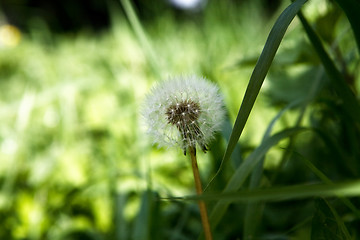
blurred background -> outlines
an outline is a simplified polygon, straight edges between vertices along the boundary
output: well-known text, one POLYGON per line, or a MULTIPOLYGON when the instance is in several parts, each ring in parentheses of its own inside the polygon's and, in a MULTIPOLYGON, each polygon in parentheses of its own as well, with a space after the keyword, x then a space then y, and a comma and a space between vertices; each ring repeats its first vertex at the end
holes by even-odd
MULTIPOLYGON (((192 202, 175 202, 159 201, 158 196, 182 196, 194 193, 192 174, 189 162, 178 149, 157 149, 146 134, 139 111, 145 106, 144 97, 153 84, 170 76, 182 74, 196 74, 204 76, 218 84, 223 94, 228 117, 224 131, 218 135, 208 154, 199 154, 199 166, 205 185, 217 170, 253 68, 274 22, 290 1, 280 0, 186 0, 131 1, 139 22, 132 14, 128 1, 94 1, 0 0, 0 239, 195 239, 201 229, 197 205, 192 202)), ((224 176, 229 176, 242 159, 259 144, 271 119, 287 104, 308 95, 310 86, 316 79, 320 79, 313 96, 326 95, 326 77, 318 59, 306 37, 299 22, 296 18, 288 30, 248 122, 232 163, 224 176)), ((340 8, 331 1, 309 1, 304 8, 305 14, 321 36, 326 46, 347 77, 348 83, 356 93, 359 89, 358 57, 350 26, 340 8)), ((222 222, 215 239, 233 239, 240 234, 242 227, 230 215, 222 222)), ((280 218, 270 209, 267 218, 277 219, 262 229, 286 232, 285 228, 291 226, 291 216, 280 218)), ((270 150, 265 163, 265 170, 270 171, 278 166, 282 148, 270 150)), ((279 129, 296 123, 299 112, 295 109, 286 113, 274 129, 279 129)), ((307 177, 301 174, 290 176, 295 170, 290 166, 286 175, 278 177, 280 183, 295 183, 307 177)), ((303 124, 324 123, 322 116, 310 112, 303 124)), ((334 128, 330 110, 326 111, 328 127, 334 128)), ((312 145, 317 140, 309 137, 300 146, 312 145)), ((335 172, 336 166, 326 166, 330 174, 335 172)), ((233 207, 234 213, 241 212, 241 207, 233 207)), ((327 103, 312 106, 315 110, 327 103)), ((217 186, 220 192, 223 186, 220 181, 217 186)))

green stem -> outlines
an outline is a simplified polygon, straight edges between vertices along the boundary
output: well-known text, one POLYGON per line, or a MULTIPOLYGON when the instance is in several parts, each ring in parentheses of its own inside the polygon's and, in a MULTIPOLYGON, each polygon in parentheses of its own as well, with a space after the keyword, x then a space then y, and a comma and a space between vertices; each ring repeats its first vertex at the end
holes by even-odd
POLYGON ((145 54, 154 72, 157 76, 161 78, 162 77, 161 70, 158 63, 158 59, 152 47, 138 18, 136 14, 133 6, 130 0, 119 0, 122 5, 124 9, 126 15, 133 30, 141 45, 145 52, 145 54))

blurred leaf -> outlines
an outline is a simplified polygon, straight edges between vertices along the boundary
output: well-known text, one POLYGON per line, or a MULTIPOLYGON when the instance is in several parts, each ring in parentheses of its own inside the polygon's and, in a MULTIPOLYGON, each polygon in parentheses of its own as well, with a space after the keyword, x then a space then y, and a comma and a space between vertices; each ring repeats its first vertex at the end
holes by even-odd
MULTIPOLYGON (((301 40, 296 47, 291 46, 287 48, 286 47, 282 47, 281 51, 277 52, 275 59, 273 60, 274 64, 273 63, 272 69, 279 69, 283 70, 290 65, 305 64, 309 64, 316 65, 319 63, 319 59, 315 56, 314 57, 313 51, 311 45, 306 41, 301 40)), ((257 62, 257 57, 253 55, 249 56, 245 56, 241 59, 237 61, 233 65, 229 67, 230 69, 242 67, 251 67, 251 68, 255 66, 257 62)))
MULTIPOLYGON (((318 84, 325 82, 324 77, 319 77, 319 68, 314 67, 310 67, 303 70, 293 77, 291 72, 297 71, 296 66, 292 65, 293 66, 287 66, 284 71, 285 65, 282 70, 272 71, 269 75, 269 84, 270 86, 265 93, 269 98, 272 104, 277 105, 282 105, 290 103, 295 101, 299 99, 303 99, 310 96, 309 95, 310 90, 317 80, 321 82, 318 84)), ((317 88, 313 94, 314 96, 318 89, 317 88)), ((320 74, 323 76, 325 74, 320 74)))
POLYGON ((331 240, 348 239, 348 240, 352 239, 350 235, 343 222, 337 214, 335 210, 327 201, 320 199, 316 200, 315 208, 316 210, 312 222, 311 240, 331 240))
POLYGON ((150 226, 149 222, 148 222, 150 218, 149 213, 150 215, 151 202, 151 198, 150 194, 152 194, 148 191, 144 191, 142 194, 141 199, 141 204, 138 215, 137 216, 133 233, 133 239, 144 239, 142 240, 151 239, 149 230, 150 232, 149 226, 150 226))
MULTIPOLYGON (((302 160, 311 171, 324 183, 329 184, 333 184, 333 181, 327 177, 324 173, 315 166, 312 162, 305 158, 300 155, 296 155, 300 157, 301 157, 302 160)), ((340 200, 350 209, 351 209, 354 214, 359 218, 360 218, 360 212, 348 198, 340 197, 340 200)))
POLYGON ((99 234, 89 230, 72 230, 74 231, 70 231, 61 239, 72 240, 101 240, 103 239, 99 234))
POLYGON ((339 19, 340 16, 342 12, 339 8, 330 8, 330 9, 326 14, 319 17, 316 21, 316 29, 319 34, 327 43, 332 44, 336 35, 335 29, 334 27, 339 19))
POLYGON ((129 237, 129 227, 127 223, 124 215, 126 202, 128 201, 128 194, 126 193, 116 193, 115 195, 114 193, 115 217, 115 239, 117 240, 128 239, 129 237))
MULTIPOLYGON (((274 135, 263 141, 259 147, 255 149, 252 153, 237 169, 228 182, 228 183, 223 192, 224 193, 229 192, 236 191, 242 186, 246 179, 254 168, 259 162, 269 149, 275 145, 281 140, 290 137, 291 135, 298 134, 306 129, 300 128, 294 128, 292 129, 288 129, 274 135)), ((225 213, 229 203, 227 200, 222 200, 216 204, 210 215, 210 221, 213 229, 217 225, 225 213)))
MULTIPOLYGON (((249 202, 246 207, 245 211, 244 230, 244 239, 249 239, 254 237, 257 231, 256 230, 258 225, 261 220, 264 206, 264 203, 260 202, 249 202)), ((263 164, 266 157, 262 157, 262 158, 255 168, 251 174, 250 178, 250 182, 249 189, 253 189, 259 186, 260 182, 263 172, 263 164)), ((299 104, 302 101, 295 101, 287 105, 287 106, 283 109, 273 118, 266 131, 264 135, 263 140, 264 141, 269 138, 272 130, 275 124, 282 115, 288 110, 299 104)))
POLYGON ((141 201, 141 205, 138 213, 133 231, 133 238, 131 239, 139 240, 154 239, 158 239, 154 236, 160 235, 157 227, 157 231, 152 231, 153 226, 156 226, 159 222, 157 211, 157 205, 155 199, 155 194, 151 190, 147 190, 142 193, 141 201))
POLYGON ((335 0, 337 3, 343 10, 347 16, 350 23, 352 27, 357 44, 359 53, 360 53, 360 19, 359 14, 360 16, 360 2, 357 0, 335 0))
POLYGON ((332 85, 335 91, 336 91, 343 102, 343 106, 348 116, 352 118, 355 121, 359 123, 360 121, 360 106, 354 94, 346 84, 345 80, 342 75, 336 67, 334 63, 330 58, 326 52, 322 43, 317 35, 311 27, 301 12, 299 12, 298 15, 308 37, 313 45, 315 50, 320 58, 329 77, 332 85))
POLYGON ((133 6, 130 0, 120 0, 121 3, 124 9, 128 19, 135 33, 147 56, 149 62, 153 69, 155 74, 157 74, 158 77, 162 77, 161 73, 161 69, 159 66, 158 59, 152 46, 149 41, 141 24, 136 14, 133 6))

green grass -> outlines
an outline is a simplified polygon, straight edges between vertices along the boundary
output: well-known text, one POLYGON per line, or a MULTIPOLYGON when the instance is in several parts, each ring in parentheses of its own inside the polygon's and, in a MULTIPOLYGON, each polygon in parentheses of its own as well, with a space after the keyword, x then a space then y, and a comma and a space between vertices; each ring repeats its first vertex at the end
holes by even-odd
POLYGON ((23 34, 18 46, 0 48, 0 197, 0 239, 195 239, 201 235, 201 223, 195 199, 190 164, 178 149, 156 149, 146 135, 139 111, 145 95, 154 83, 173 75, 194 73, 205 76, 218 84, 223 94, 228 115, 227 124, 212 145, 208 154, 198 154, 200 171, 207 189, 202 199, 207 200, 213 234, 215 239, 290 239, 357 239, 359 235, 359 220, 360 135, 358 94, 360 85, 358 33, 352 26, 356 25, 357 8, 350 5, 356 1, 339 2, 340 7, 327 1, 296 1, 292 4, 285 1, 273 16, 266 16, 259 2, 245 3, 235 6, 225 2, 211 2, 202 14, 179 16, 170 11, 162 12, 154 21, 142 22, 136 15, 137 10, 124 0, 124 15, 117 4, 111 7, 112 21, 111 29, 95 34, 88 32, 58 36, 42 28, 43 24, 34 25, 29 34, 23 34), (324 27, 325 19, 331 19, 332 26, 324 27), (300 8, 302 12, 300 19, 295 16, 300 8))

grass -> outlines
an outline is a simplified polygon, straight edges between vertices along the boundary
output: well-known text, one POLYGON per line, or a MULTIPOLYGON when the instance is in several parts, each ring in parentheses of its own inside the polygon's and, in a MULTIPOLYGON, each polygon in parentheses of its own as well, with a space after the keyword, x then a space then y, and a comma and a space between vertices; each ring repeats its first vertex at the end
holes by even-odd
POLYGON ((193 183, 189 162, 185 161, 180 149, 157 149, 145 135, 139 111, 145 95, 153 84, 171 75, 196 73, 207 77, 218 84, 223 94, 228 115, 227 124, 206 155, 197 154, 203 183, 210 183, 205 194, 199 197, 207 202, 214 239, 356 239, 359 234, 359 180, 360 136, 358 97, 360 82, 359 71, 358 32, 351 30, 357 20, 350 7, 357 2, 348 0, 339 6, 325 1, 296 1, 286 10, 290 3, 285 1, 274 15, 265 17, 260 4, 256 1, 229 8, 228 3, 210 3, 202 14, 179 16, 167 10, 152 22, 140 22, 128 1, 122 1, 127 15, 122 15, 118 5, 111 6, 113 23, 110 29, 95 35, 87 32, 70 35, 55 35, 34 25, 29 34, 23 33, 20 43, 14 47, 1 47, 0 52, 0 118, 0 239, 197 239, 202 228, 199 213, 193 196, 193 183), (320 28, 322 20, 331 18, 334 27, 320 28), (299 19, 295 16, 300 7, 302 11, 299 19))

